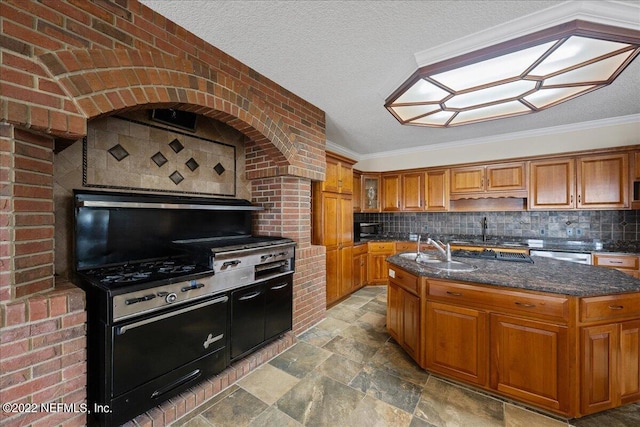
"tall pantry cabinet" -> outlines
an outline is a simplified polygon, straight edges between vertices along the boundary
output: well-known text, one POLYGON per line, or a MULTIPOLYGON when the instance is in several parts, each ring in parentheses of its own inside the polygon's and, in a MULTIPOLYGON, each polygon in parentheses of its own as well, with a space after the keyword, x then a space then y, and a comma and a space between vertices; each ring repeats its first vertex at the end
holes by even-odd
POLYGON ((313 243, 317 245, 322 245, 326 247, 326 298, 328 307, 353 291, 352 259, 353 243, 353 167, 354 161, 328 152, 326 159, 327 165, 325 182, 313 182, 313 205, 312 209, 313 243))

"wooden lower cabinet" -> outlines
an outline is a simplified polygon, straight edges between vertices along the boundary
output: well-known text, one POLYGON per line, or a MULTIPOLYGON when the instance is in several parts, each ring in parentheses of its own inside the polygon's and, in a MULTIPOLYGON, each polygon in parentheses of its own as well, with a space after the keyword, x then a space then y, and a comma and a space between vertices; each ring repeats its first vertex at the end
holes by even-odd
POLYGON ((396 341, 401 346, 405 349, 410 356, 416 360, 420 360, 420 342, 421 320, 420 297, 406 290, 397 282, 390 278, 388 288, 387 329, 389 333, 396 341))
POLYGON ((584 415, 608 409, 640 399, 640 321, 630 321, 618 323, 592 326, 581 328, 581 358, 582 368, 580 374, 582 383, 581 410, 584 415))
POLYGON ((570 400, 568 330, 567 326, 528 320, 518 317, 491 313, 490 330, 491 338, 490 351, 491 355, 490 380, 490 387, 511 397, 559 412, 568 413, 570 400))
POLYGON ((332 250, 327 250, 326 255, 326 297, 327 305, 337 302, 344 296, 349 294, 352 290, 353 285, 352 266, 352 247, 348 246, 332 250))
POLYGON ((488 341, 487 314, 483 311, 434 302, 427 302, 426 335, 426 367, 432 371, 450 375, 455 378, 481 385, 485 385, 487 381, 487 345, 488 341))
POLYGON ((367 246, 365 243, 364 245, 353 246, 353 259, 352 274, 353 278, 352 283, 352 290, 354 291, 361 288, 366 285, 367 281, 367 271, 368 267, 367 250, 367 246))
POLYGON ((387 308, 387 328, 390 334, 422 368, 565 417, 579 417, 640 400, 640 293, 606 295, 583 298, 417 276, 390 262, 387 308))
POLYGON ((368 242, 368 271, 367 284, 387 284, 389 277, 386 259, 395 253, 395 242, 368 242))

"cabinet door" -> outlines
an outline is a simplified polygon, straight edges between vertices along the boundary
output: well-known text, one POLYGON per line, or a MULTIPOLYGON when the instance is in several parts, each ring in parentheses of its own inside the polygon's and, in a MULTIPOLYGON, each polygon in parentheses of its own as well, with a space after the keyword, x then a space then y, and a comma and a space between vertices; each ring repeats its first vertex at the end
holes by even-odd
POLYGON ((265 292, 262 284, 259 284, 231 292, 231 329, 230 333, 231 341, 231 359, 234 359, 244 354, 263 342, 265 338, 264 334, 265 330, 265 292))
POLYGON ((411 357, 420 363, 419 359, 420 351, 420 301, 419 297, 408 292, 402 290, 402 336, 403 346, 411 357))
POLYGON ((633 175, 634 179, 639 180, 640 180, 640 151, 637 151, 633 153, 634 161, 634 171, 633 175))
POLYGON ((353 170, 351 165, 340 163, 340 173, 338 183, 340 192, 344 194, 353 194, 354 189, 353 184, 353 170))
POLYGON ((382 211, 400 211, 400 198, 401 184, 400 175, 396 174, 392 175, 382 175, 382 182, 383 193, 382 200, 382 211))
POLYGON ((433 302, 427 302, 426 363, 427 368, 462 380, 481 385, 485 385, 487 380, 487 343, 488 339, 487 324, 487 314, 477 310, 433 302))
POLYGON ((490 384, 492 388, 518 399, 549 409, 566 413, 569 408, 569 352, 567 326, 558 325, 528 320, 504 315, 492 314, 490 327, 491 343, 491 361, 490 384))
POLYGON ((582 208, 629 208, 629 174, 628 153, 621 154, 587 156, 578 158, 577 166, 578 194, 577 207, 582 208))
POLYGON ((547 210, 566 209, 570 209, 574 207, 575 175, 574 165, 575 163, 573 159, 557 159, 559 160, 537 161, 530 162, 530 177, 531 183, 529 193, 529 209, 547 210))
POLYGON ((629 321, 621 324, 620 335, 620 367, 619 371, 620 375, 621 404, 626 404, 640 399, 640 321, 629 321))
POLYGON ((339 237, 339 244, 346 245, 352 245, 353 241, 353 213, 351 196, 346 196, 346 195, 339 198, 339 237))
POLYGON ((372 175, 362 175, 362 212, 380 212, 380 177, 372 175))
POLYGON ((484 178, 485 174, 485 169, 482 165, 481 167, 473 167, 455 168, 451 169, 451 186, 450 193, 470 193, 483 192, 485 188, 484 178))
POLYGON ((326 251, 326 296, 327 306, 338 300, 340 296, 339 265, 340 262, 339 257, 339 249, 335 248, 335 249, 326 251))
POLYGON ((329 192, 339 192, 340 168, 341 167, 340 162, 327 156, 326 161, 325 180, 322 185, 322 190, 329 192))
POLYGON ((424 173, 421 172, 417 173, 407 173, 402 175, 402 211, 420 211, 424 209, 424 173))
POLYGON ((353 285, 353 272, 352 267, 353 263, 352 256, 352 246, 342 247, 339 252, 340 262, 339 270, 340 280, 340 297, 347 295, 354 290, 353 285))
POLYGON ((517 163, 509 163, 490 165, 486 167, 486 191, 509 191, 526 190, 526 174, 524 162, 519 162, 517 163))
POLYGON ((265 340, 268 340, 292 329, 292 313, 293 287, 291 275, 285 278, 281 278, 270 280, 265 283, 266 300, 265 313, 265 340))
POLYGON ((360 212, 362 208, 362 190, 361 175, 354 173, 353 178, 353 190, 352 194, 353 194, 352 200, 353 204, 353 212, 360 212))
POLYGON ((341 228, 341 224, 343 220, 342 216, 342 196, 336 193, 322 193, 322 229, 321 244, 327 247, 327 250, 335 249, 344 239, 343 232, 341 228))
POLYGON ((401 323, 401 306, 402 290, 398 285, 391 281, 388 283, 387 307, 387 329, 390 335, 400 344, 402 340, 401 335, 402 328, 401 323))
POLYGON ((354 290, 362 287, 366 284, 367 264, 367 254, 355 256, 353 258, 353 286, 354 290))
POLYGON ((368 283, 372 284, 375 283, 379 284, 384 283, 388 281, 388 269, 387 265, 386 260, 392 253, 369 253, 368 256, 368 283))
POLYGON ((616 406, 617 399, 615 395, 617 371, 617 364, 615 360, 618 346, 618 324, 605 325, 582 328, 582 339, 581 346, 582 350, 581 393, 581 412, 586 415, 616 406))
POLYGON ((449 211, 449 169, 446 170, 441 170, 427 171, 425 177, 425 208, 429 211, 449 211))

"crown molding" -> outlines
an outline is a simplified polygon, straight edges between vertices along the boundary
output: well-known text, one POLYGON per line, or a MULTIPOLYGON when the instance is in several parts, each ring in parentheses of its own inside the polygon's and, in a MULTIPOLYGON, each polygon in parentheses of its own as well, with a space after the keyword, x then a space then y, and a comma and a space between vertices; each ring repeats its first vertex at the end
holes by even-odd
POLYGON ((640 30, 640 22, 637 17, 640 13, 640 6, 633 4, 614 1, 569 1, 514 20, 513 20, 420 52, 415 53, 415 57, 418 68, 472 52, 571 21, 580 20, 636 30, 640 30))
POLYGON ((600 1, 568 1, 487 29, 439 45, 414 54, 414 61, 408 61, 404 64, 398 64, 399 73, 383 81, 377 93, 383 103, 392 93, 412 76, 416 70, 422 67, 475 51, 560 24, 578 19, 601 24, 640 30, 640 5, 615 1, 600 1))
POLYGON ((370 159, 390 157, 411 154, 417 155, 444 149, 477 145, 493 142, 497 142, 544 136, 611 126, 633 123, 640 123, 640 113, 631 115, 584 122, 525 131, 465 140, 442 143, 424 146, 381 152, 365 155, 359 155, 353 151, 351 155, 343 154, 353 159, 359 161, 370 159))

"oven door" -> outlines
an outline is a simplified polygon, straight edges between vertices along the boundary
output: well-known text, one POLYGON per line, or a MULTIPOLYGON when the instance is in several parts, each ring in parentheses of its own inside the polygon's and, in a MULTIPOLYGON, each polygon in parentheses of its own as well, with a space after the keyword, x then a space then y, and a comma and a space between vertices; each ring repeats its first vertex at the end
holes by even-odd
MULTIPOLYGON (((228 296, 220 295, 186 305, 176 307, 169 311, 160 312, 150 317, 128 321, 111 328, 113 341, 112 350, 112 397, 116 397, 183 367, 196 360, 215 352, 225 350, 227 346, 227 316, 228 296)), ((194 373, 190 379, 188 375, 156 384, 158 388, 151 393, 151 397, 156 398, 172 389, 172 381, 176 388, 188 381, 192 382, 198 374, 194 373)), ((227 362, 227 357, 222 357, 221 366, 227 362)))

